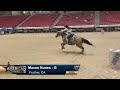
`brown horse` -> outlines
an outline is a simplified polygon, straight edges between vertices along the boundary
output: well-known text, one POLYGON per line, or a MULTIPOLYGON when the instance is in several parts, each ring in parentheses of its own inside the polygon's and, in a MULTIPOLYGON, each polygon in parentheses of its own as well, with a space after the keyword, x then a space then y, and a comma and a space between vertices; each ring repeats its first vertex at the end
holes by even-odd
MULTIPOLYGON (((73 35, 73 37, 69 40, 69 44, 67 45, 76 45, 78 47, 82 49, 81 54, 85 53, 84 52, 84 48, 82 44, 85 43, 89 45, 95 46, 92 44, 87 40, 86 39, 79 36, 73 35)), ((56 35, 56 37, 57 37, 61 36, 62 38, 63 43, 61 43, 62 49, 65 49, 64 45, 68 44, 66 42, 66 34, 62 31, 58 31, 56 35)))

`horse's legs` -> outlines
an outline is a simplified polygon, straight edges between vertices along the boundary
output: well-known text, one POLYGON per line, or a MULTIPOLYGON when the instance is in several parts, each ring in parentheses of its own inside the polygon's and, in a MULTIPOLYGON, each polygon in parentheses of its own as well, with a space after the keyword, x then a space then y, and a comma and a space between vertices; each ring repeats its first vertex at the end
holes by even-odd
POLYGON ((85 47, 81 46, 82 52, 81 50, 81 54, 84 54, 84 48, 85 47))
POLYGON ((62 49, 65 49, 64 44, 65 46, 65 43, 61 43, 62 49))
POLYGON ((78 47, 82 49, 83 50, 79 53, 84 54, 84 47, 81 45, 75 45, 78 47))
POLYGON ((64 43, 61 43, 62 49, 64 49, 63 44, 64 43))

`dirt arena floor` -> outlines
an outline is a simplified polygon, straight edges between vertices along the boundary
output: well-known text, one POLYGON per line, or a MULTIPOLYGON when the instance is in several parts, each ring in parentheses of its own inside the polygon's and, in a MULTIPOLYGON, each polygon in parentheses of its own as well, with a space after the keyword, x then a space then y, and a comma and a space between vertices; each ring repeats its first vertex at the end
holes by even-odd
POLYGON ((83 44, 85 48, 85 54, 83 55, 80 54, 81 49, 75 46, 71 46, 67 45, 65 46, 66 48, 65 50, 61 50, 61 46, 60 45, 62 41, 60 36, 57 38, 55 37, 56 33, 33 33, 23 34, 21 33, 9 35, 0 35, 0 64, 6 65, 8 61, 12 64, 79 64, 81 65, 78 75, 24 75, 4 74, 0 74, 0 79, 119 79, 120 77, 120 70, 115 70, 110 68, 109 63, 109 49, 120 49, 120 32, 106 32, 103 34, 99 33, 101 32, 81 33, 79 32, 74 34, 79 35, 87 39, 91 42, 96 46, 96 48, 85 44, 83 44))

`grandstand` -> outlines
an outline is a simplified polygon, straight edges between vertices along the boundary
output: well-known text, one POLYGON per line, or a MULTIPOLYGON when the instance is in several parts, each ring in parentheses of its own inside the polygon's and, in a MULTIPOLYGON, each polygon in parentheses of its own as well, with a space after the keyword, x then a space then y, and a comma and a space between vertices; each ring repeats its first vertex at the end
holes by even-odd
POLYGON ((114 24, 120 24, 120 12, 116 11, 118 12, 114 11, 110 11, 112 12, 101 12, 100 15, 100 23, 101 25, 114 24))
POLYGON ((94 23, 94 16, 92 16, 90 12, 86 12, 85 14, 83 13, 68 13, 67 15, 63 15, 63 16, 58 23, 57 26, 64 26, 65 24, 70 26, 74 26, 87 25, 93 25, 94 23))
POLYGON ((23 13, 20 13, 16 15, 9 16, 3 15, 6 13, 2 11, 0 13, 0 28, 5 27, 12 27, 16 29, 17 29, 17 31, 23 30, 21 31, 27 30, 26 32, 30 30, 33 30, 33 32, 38 31, 42 31, 46 30, 47 31, 51 30, 52 31, 56 31, 62 28, 63 28, 64 25, 68 25, 72 27, 75 31, 96 31, 98 27, 99 28, 104 28, 106 30, 115 30, 116 28, 118 29, 120 25, 120 11, 101 11, 99 15, 98 13, 99 19, 98 21, 97 20, 94 11, 87 11, 81 12, 83 11, 73 12, 75 11, 66 12, 62 11, 58 12, 53 12, 55 11, 49 12, 51 11, 46 12, 34 11, 36 12, 31 11, 27 11, 23 13), (95 25, 96 22, 95 21, 99 22, 98 23, 98 26, 95 25))
POLYGON ((3 27, 15 27, 24 20, 28 17, 30 16, 28 15, 19 15, 17 16, 1 16, 0 19, 0 25, 1 29, 3 27))
POLYGON ((48 26, 48 27, 52 25, 52 24, 56 19, 59 15, 60 14, 54 13, 46 13, 48 14, 44 13, 46 14, 35 14, 29 19, 21 25, 19 26, 22 27, 39 27, 48 26))

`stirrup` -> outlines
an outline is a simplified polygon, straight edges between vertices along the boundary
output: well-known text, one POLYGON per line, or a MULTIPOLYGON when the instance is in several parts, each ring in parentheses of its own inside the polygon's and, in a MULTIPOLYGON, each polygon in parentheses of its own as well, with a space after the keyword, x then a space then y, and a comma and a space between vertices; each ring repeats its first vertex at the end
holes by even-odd
POLYGON ((67 43, 68 45, 69 43, 69 39, 67 43))
POLYGON ((66 43, 67 44, 68 44, 67 40, 66 43))

